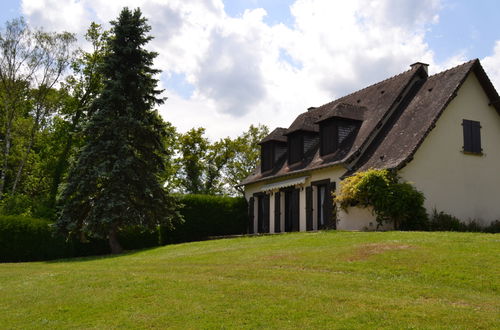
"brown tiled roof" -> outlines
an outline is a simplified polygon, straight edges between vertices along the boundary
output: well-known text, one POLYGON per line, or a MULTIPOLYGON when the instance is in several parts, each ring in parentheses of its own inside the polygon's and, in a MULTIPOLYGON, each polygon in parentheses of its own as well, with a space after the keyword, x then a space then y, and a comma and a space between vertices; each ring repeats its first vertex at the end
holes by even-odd
POLYGON ((335 117, 339 118, 343 118, 361 121, 364 119, 367 108, 363 106, 355 105, 347 103, 341 103, 343 102, 337 104, 326 112, 316 123, 335 117))
POLYGON ((290 175, 339 164, 352 167, 346 174, 370 168, 400 168, 410 160, 445 108, 468 75, 472 71, 477 75, 490 100, 500 113, 499 96, 483 70, 478 60, 474 60, 427 78, 426 64, 416 63, 410 70, 299 115, 286 132, 285 135, 299 130, 318 132, 318 122, 335 114, 353 117, 363 113, 361 126, 341 143, 337 152, 327 157, 320 157, 318 146, 306 156, 302 163, 289 167, 286 160, 282 160, 270 174, 263 176, 258 169, 241 183, 243 185, 259 181, 290 175))
POLYGON ((475 72, 481 84, 491 89, 484 88, 491 100, 498 99, 498 95, 484 72, 478 60, 476 59, 429 77, 422 86, 405 109, 391 121, 361 158, 356 167, 351 171, 362 171, 371 168, 379 168, 400 169, 410 161, 418 148, 432 129, 446 107, 456 95, 457 91, 471 72, 475 72))
POLYGON ((260 140, 259 144, 262 144, 266 142, 273 141, 283 142, 287 142, 287 139, 285 135, 284 134, 286 133, 287 129, 279 127, 275 129, 261 141, 260 140))

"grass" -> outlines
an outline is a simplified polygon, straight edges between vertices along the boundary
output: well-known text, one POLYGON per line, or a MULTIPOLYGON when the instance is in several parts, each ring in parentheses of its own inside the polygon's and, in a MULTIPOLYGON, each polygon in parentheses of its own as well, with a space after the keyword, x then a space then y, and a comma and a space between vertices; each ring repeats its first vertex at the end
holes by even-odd
POLYGON ((394 232, 374 233, 330 231, 229 239, 182 244, 135 252, 116 257, 99 257, 47 262, 0 264, 0 328, 7 328, 245 328, 312 328, 415 328, 500 329, 500 297, 499 293, 500 271, 500 238, 499 234, 394 232))

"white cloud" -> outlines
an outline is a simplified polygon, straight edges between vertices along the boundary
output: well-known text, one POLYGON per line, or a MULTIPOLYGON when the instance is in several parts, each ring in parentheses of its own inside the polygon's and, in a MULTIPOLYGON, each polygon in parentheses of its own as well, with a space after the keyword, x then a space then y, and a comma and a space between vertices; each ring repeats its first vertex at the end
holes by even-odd
POLYGON ((497 90, 499 92, 500 84, 500 40, 495 42, 494 53, 490 56, 484 58, 481 62, 486 72, 497 90))
POLYGON ((310 106, 316 106, 409 68, 408 65, 416 61, 431 63, 431 71, 459 60, 462 56, 457 56, 436 65, 433 53, 424 40, 427 27, 437 22, 440 5, 440 0, 354 0, 348 1, 298 0, 291 6, 292 26, 266 24, 263 20, 266 14, 264 9, 247 10, 238 18, 229 17, 225 12, 222 0, 122 0, 118 1, 84 0, 23 0, 23 11, 30 21, 50 29, 64 29, 82 33, 91 20, 103 23, 115 18, 123 6, 140 7, 152 26, 152 35, 156 36, 149 46, 160 54, 154 64, 169 76, 172 72, 183 76, 195 88, 189 99, 184 99, 175 91, 167 91, 169 99, 161 110, 165 117, 182 131, 198 126, 206 127, 208 135, 214 138, 228 135, 235 136, 252 124, 264 123, 270 126, 287 127, 296 116, 310 106), (286 53, 291 61, 281 55, 286 53))

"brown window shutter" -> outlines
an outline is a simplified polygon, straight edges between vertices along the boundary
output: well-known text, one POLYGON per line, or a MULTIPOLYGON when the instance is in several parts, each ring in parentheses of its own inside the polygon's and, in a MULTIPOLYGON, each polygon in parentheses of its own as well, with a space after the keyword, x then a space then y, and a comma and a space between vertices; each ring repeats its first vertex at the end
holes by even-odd
POLYGON ((325 200, 324 206, 324 210, 326 217, 326 227, 329 229, 335 229, 336 227, 336 222, 334 218, 333 194, 335 191, 336 186, 335 182, 332 182, 327 185, 325 200))
POLYGON ((306 230, 308 231, 313 230, 313 215, 312 196, 312 187, 306 187, 306 230))
POLYGON ((329 195, 329 199, 331 202, 331 208, 329 218, 331 223, 331 227, 332 229, 336 229, 336 223, 337 225, 336 218, 336 206, 334 202, 334 195, 336 191, 336 182, 331 182, 330 184, 329 195))
POLYGON ((480 131, 481 125, 480 127, 480 122, 476 121, 471 121, 471 126, 472 146, 472 152, 476 153, 480 153, 482 152, 481 143, 480 131))
POLYGON ((267 194, 263 196, 264 209, 263 214, 263 228, 262 228, 264 233, 269 233, 270 231, 270 195, 267 194))
POLYGON ((254 232, 254 197, 250 197, 248 205, 248 213, 249 217, 248 228, 248 232, 249 234, 253 234, 254 232))
POLYGON ((275 200, 275 211, 274 213, 275 233, 277 233, 281 232, 281 203, 280 192, 276 192, 274 196, 275 200))
POLYGON ((295 188, 292 192, 292 215, 291 213, 292 221, 292 231, 298 231, 300 230, 300 226, 299 224, 300 220, 299 216, 300 212, 300 190, 295 188))
POLYGON ((473 152, 472 145, 472 128, 471 121, 469 120, 463 120, 462 124, 463 128, 463 132, 464 142, 463 148, 465 152, 473 152))

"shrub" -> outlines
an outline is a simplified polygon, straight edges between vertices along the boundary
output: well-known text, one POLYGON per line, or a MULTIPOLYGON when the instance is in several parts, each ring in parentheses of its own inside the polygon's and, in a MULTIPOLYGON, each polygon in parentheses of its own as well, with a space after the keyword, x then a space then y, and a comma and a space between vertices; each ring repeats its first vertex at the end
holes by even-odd
POLYGON ((485 232, 492 233, 500 233, 500 220, 495 220, 497 221, 492 222, 489 226, 484 229, 485 232))
POLYGON ((215 236, 239 234, 245 233, 248 220, 247 215, 247 204, 245 199, 241 197, 213 196, 212 195, 184 195, 180 197, 180 201, 183 205, 180 212, 184 219, 183 223, 178 225, 173 229, 162 228, 161 233, 161 237, 162 243, 173 243, 200 240, 206 239, 211 236, 215 236))
POLYGON ((438 212, 434 209, 429 222, 429 229, 432 231, 445 231, 468 232, 481 232, 496 233, 500 232, 500 221, 496 220, 487 226, 483 226, 475 220, 470 221, 469 223, 465 223, 461 221, 457 218, 453 216, 442 211, 438 212))
POLYGON ((457 218, 453 216, 442 211, 438 213, 436 209, 434 209, 429 222, 429 229, 432 231, 465 231, 465 225, 457 218))
MULTIPOLYGON (((110 252, 107 240, 96 238, 83 242, 75 236, 68 239, 57 233, 51 222, 47 220, 21 216, 0 216, 0 262, 36 261, 107 254, 110 252)), ((119 231, 119 238, 125 249, 138 249, 155 246, 159 246, 158 231, 146 231, 138 227, 129 227, 119 231)))
POLYGON ((45 220, 19 216, 0 216, 0 261, 4 262, 13 261, 25 261, 46 260, 67 257, 72 255, 72 247, 67 243, 63 237, 55 236, 53 228, 50 222, 45 220))
MULTIPOLYGON (((210 236, 228 235, 245 233, 247 221, 247 205, 244 198, 202 195, 186 195, 179 197, 184 205, 180 212, 186 221, 175 228, 159 228, 155 230, 146 230, 139 226, 132 226, 121 229, 118 234, 122 246, 128 250, 158 246, 160 244, 183 242, 206 239, 210 236)), ((107 240, 103 238, 92 238, 82 243, 78 237, 71 237, 67 239, 57 233, 51 221, 23 216, 0 216, 0 262, 34 261, 107 254, 110 252, 107 240)))
POLYGON ((339 193, 335 198, 336 203, 346 211, 348 207, 357 205, 361 207, 372 206, 377 216, 377 221, 380 225, 384 222, 393 222, 396 229, 407 230, 422 230, 427 228, 427 215, 423 205, 424 201, 424 195, 407 182, 400 182, 400 178, 395 173, 388 170, 381 170, 370 169, 370 170, 357 173, 350 177, 346 178, 343 182, 339 193))

